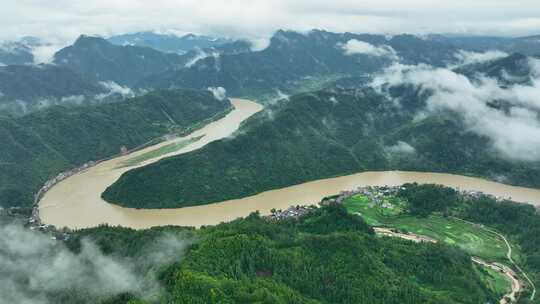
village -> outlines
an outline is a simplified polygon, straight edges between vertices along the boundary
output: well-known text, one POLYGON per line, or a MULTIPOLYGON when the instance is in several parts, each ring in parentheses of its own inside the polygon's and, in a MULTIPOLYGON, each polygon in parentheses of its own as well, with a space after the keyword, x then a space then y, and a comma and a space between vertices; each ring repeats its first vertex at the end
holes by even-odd
MULTIPOLYGON (((352 190, 345 190, 336 195, 323 198, 317 205, 322 206, 333 204, 341 204, 347 199, 356 195, 364 195, 368 200, 371 208, 377 205, 386 209, 393 209, 395 206, 387 202, 384 198, 390 196, 396 196, 400 190, 404 190, 406 189, 404 185, 400 186, 370 186, 358 187, 352 190)), ((268 219, 279 220, 294 218, 298 218, 310 212, 315 206, 309 206, 294 205, 284 210, 278 210, 272 209, 268 219)), ((497 197, 480 191, 472 191, 462 190, 456 189, 461 197, 465 199, 476 199, 483 196, 491 198, 497 201, 502 201, 510 199, 510 198, 497 197)), ((535 206, 536 210, 540 213, 540 206, 535 206)))

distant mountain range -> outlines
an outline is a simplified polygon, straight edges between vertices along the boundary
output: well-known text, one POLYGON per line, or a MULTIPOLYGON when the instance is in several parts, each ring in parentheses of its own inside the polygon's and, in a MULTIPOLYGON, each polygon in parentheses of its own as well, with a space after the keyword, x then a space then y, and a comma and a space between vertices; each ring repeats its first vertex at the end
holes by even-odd
MULTIPOLYGON (((346 87, 358 87, 396 60, 403 64, 415 65, 421 63, 442 67, 458 63, 456 53, 463 49, 473 51, 517 49, 524 51, 521 56, 533 53, 538 47, 538 37, 514 38, 433 36, 421 37, 410 35, 400 35, 392 36, 328 32, 315 30, 305 34, 282 30, 275 33, 266 49, 252 52, 250 42, 191 35, 181 37, 144 32, 112 37, 107 40, 99 37, 81 36, 72 45, 58 51, 54 56, 54 66, 22 67, 33 62, 32 48, 41 43, 35 38, 25 38, 18 42, 6 43, 0 50, 0 62, 19 67, 0 68, 0 105, 0 110, 31 108, 44 100, 69 100, 74 96, 84 96, 88 101, 98 94, 103 94, 103 82, 131 89, 135 94, 153 89, 184 88, 205 89, 209 87, 224 87, 230 95, 256 98, 262 102, 273 99, 279 93, 291 94, 338 85, 346 87), (362 48, 347 50, 349 41, 356 41, 362 48)), ((507 62, 479 63, 469 69, 476 72, 484 70, 490 76, 497 74, 500 79, 504 72, 525 78, 528 71, 512 67, 512 57, 507 62)), ((466 67, 461 72, 467 75, 466 67)))
POLYGON ((124 46, 134 46, 149 47, 164 52, 182 54, 198 49, 204 49, 216 47, 233 42, 233 40, 224 38, 219 38, 189 34, 180 37, 172 34, 159 34, 152 32, 139 32, 136 33, 114 36, 107 39, 112 44, 124 46))
POLYGON ((223 86, 232 94, 246 96, 258 96, 280 90, 290 90, 292 86, 297 86, 299 81, 308 77, 324 75, 365 75, 379 71, 390 63, 392 58, 367 54, 346 54, 343 46, 350 40, 364 41, 375 47, 391 48, 406 63, 411 64, 424 63, 442 66, 456 60, 454 54, 458 50, 441 43, 427 41, 411 35, 395 36, 389 39, 381 35, 359 35, 348 33, 341 34, 315 30, 307 34, 288 31, 279 31, 271 38, 269 47, 261 51, 255 52, 206 57, 188 68, 176 70, 168 70, 161 74, 146 78, 136 85, 140 88, 150 88, 185 87, 202 88, 210 86, 223 86))
POLYGON ((533 76, 534 72, 529 61, 532 57, 527 56, 520 53, 514 53, 508 56, 491 61, 468 65, 458 68, 457 71, 470 77, 470 78, 474 78, 479 75, 497 79, 499 82, 507 84, 527 84, 531 82, 531 76, 533 76))
POLYGON ((503 37, 479 36, 466 36, 444 35, 430 35, 426 40, 441 42, 452 46, 456 48, 473 51, 481 51, 498 50, 510 53, 518 52, 527 55, 540 55, 540 36, 518 37, 519 38, 503 37))
POLYGON ((50 105, 62 103, 71 103, 84 104, 95 97, 98 94, 107 94, 107 88, 92 78, 75 72, 69 68, 56 65, 13 65, 0 67, 0 111, 5 111, 17 114, 21 114, 38 109, 44 108, 50 105))
POLYGON ((0 66, 20 64, 30 64, 34 62, 34 57, 29 46, 25 44, 20 42, 10 41, 0 42, 0 66))
POLYGON ((54 56, 54 63, 60 66, 68 67, 73 70, 82 74, 91 76, 101 81, 113 81, 121 85, 131 86, 141 79, 157 73, 163 72, 168 69, 182 66, 186 61, 186 59, 176 54, 169 54, 160 52, 151 48, 135 46, 120 46, 114 45, 101 38, 86 36, 81 36, 76 40, 74 44, 59 51, 54 56))

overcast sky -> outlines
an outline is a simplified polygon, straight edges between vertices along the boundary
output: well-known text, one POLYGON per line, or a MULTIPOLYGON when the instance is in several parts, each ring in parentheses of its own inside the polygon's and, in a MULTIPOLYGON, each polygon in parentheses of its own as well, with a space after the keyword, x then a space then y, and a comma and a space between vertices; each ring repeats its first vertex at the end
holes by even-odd
POLYGON ((277 29, 291 29, 303 31, 315 28, 337 31, 388 33, 460 33, 506 35, 525 35, 540 34, 540 0, 313 0, 128 0, 0 0, 0 39, 15 39, 21 36, 30 35, 66 42, 75 38, 82 33, 107 36, 113 34, 146 30, 175 30, 181 33, 190 32, 257 39, 263 39, 277 29))

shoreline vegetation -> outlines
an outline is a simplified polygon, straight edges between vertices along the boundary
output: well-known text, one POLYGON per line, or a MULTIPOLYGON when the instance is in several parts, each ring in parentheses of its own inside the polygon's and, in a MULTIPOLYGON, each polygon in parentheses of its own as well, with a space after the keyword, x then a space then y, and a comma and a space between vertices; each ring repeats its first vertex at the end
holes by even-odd
MULTIPOLYGON (((93 160, 86 162, 80 166, 60 173, 52 178, 46 181, 43 185, 34 195, 34 200, 30 217, 29 222, 33 227, 43 227, 39 214, 39 202, 50 189, 60 182, 74 175, 84 172, 101 163, 112 159, 130 154, 175 138, 180 138, 196 131, 208 124, 222 118, 235 109, 229 101, 229 106, 224 110, 217 113, 210 117, 186 127, 180 127, 180 125, 171 126, 173 131, 152 139, 131 149, 126 149, 116 154, 97 160, 93 160)), ((202 136, 184 140, 179 143, 172 143, 159 149, 158 155, 173 152, 182 148, 201 139, 202 136)), ((127 161, 123 166, 126 167, 136 166, 141 162, 154 157, 152 153, 139 156, 127 161)), ((168 119, 171 119, 169 115, 166 115, 168 119)))
POLYGON ((408 171, 445 173, 466 176, 478 176, 486 180, 512 185, 520 185, 540 190, 540 163, 527 163, 506 159, 493 152, 488 139, 471 132, 464 132, 458 118, 446 115, 425 118, 420 121, 415 121, 416 113, 425 106, 421 98, 412 98, 397 111, 393 102, 372 89, 366 88, 355 90, 330 90, 299 94, 267 107, 260 113, 247 120, 234 138, 225 139, 188 154, 179 155, 150 165, 127 172, 103 192, 102 199, 123 207, 147 209, 177 208, 208 204, 247 197, 263 192, 339 176, 347 176, 360 172, 408 171), (143 180, 145 187, 138 187, 143 180))
POLYGON ((0 147, 0 151, 6 161, 0 165, 0 207, 31 207, 36 193, 47 181, 56 177, 62 172, 83 166, 93 160, 106 158, 116 155, 122 150, 130 150, 144 143, 153 144, 152 139, 159 138, 165 134, 189 131, 188 127, 202 120, 206 120, 223 111, 230 111, 230 104, 217 99, 209 91, 183 90, 163 90, 132 98, 121 102, 75 107, 56 106, 21 117, 0 117, 0 132, 6 136, 6 143, 0 147))

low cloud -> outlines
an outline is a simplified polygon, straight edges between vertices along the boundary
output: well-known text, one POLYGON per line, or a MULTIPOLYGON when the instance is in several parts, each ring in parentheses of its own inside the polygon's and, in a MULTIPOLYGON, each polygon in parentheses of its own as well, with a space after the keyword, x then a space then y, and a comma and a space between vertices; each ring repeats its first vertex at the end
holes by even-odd
POLYGON ((130 98, 135 96, 135 93, 128 87, 122 86, 113 81, 109 81, 105 82, 100 82, 100 84, 108 91, 105 93, 103 93, 96 95, 96 99, 101 100, 113 95, 119 95, 125 98, 130 98))
MULTIPOLYGON (((29 230, 17 225, 0 226, 0 294, 6 303, 51 304, 55 303, 50 297, 59 293, 64 292, 74 295, 81 295, 90 302, 112 296, 120 293, 129 292, 144 298, 149 298, 157 293, 159 285, 153 276, 139 273, 141 265, 132 259, 122 258, 122 259, 104 255, 92 242, 83 240, 81 244, 81 249, 79 253, 75 253, 69 250, 61 243, 53 240, 43 234, 29 230)), ((167 265, 180 259, 189 243, 177 236, 169 235, 159 240, 146 251, 153 266, 167 265)))
POLYGON ((192 58, 185 64, 185 67, 189 68, 191 67, 201 60, 209 57, 213 57, 217 60, 218 59, 220 55, 219 52, 215 51, 213 51, 209 53, 203 50, 199 49, 197 50, 197 54, 192 58))
MULTIPOLYGON (((540 160, 540 97, 540 80, 538 70, 530 76, 533 77, 530 85, 520 85, 502 86, 494 79, 483 77, 473 82, 465 76, 444 68, 436 68, 426 65, 409 66, 400 64, 394 64, 373 81, 373 86, 384 92, 386 87, 405 84, 417 86, 431 95, 427 100, 427 106, 420 115, 429 115, 449 111, 458 115, 463 121, 466 129, 479 135, 489 138, 492 144, 492 148, 504 158, 523 161, 535 161, 540 160), (489 105, 498 101, 503 101, 507 106, 507 110, 498 109, 489 105)), ((531 59, 531 67, 540 66, 537 62, 531 59)))
POLYGON ((53 62, 55 53, 67 45, 66 43, 62 44, 48 44, 38 45, 31 48, 31 53, 33 54, 34 58, 34 64, 52 64, 53 62))
POLYGON ((226 97, 226 89, 222 87, 209 87, 208 90, 213 94, 216 99, 220 100, 224 100, 226 97))
POLYGON ((454 55, 459 62, 458 66, 459 65, 465 65, 486 62, 491 61, 503 58, 509 55, 505 52, 499 51, 475 52, 461 50, 454 55))
POLYGON ((416 149, 409 144, 403 141, 398 141, 395 145, 391 146, 385 147, 385 151, 389 153, 398 154, 412 154, 416 153, 416 149))
POLYGON ((366 42, 354 39, 352 39, 346 42, 342 47, 347 55, 357 55, 357 54, 373 56, 378 57, 386 57, 392 59, 397 59, 397 55, 394 49, 390 46, 386 45, 376 46, 366 42))

